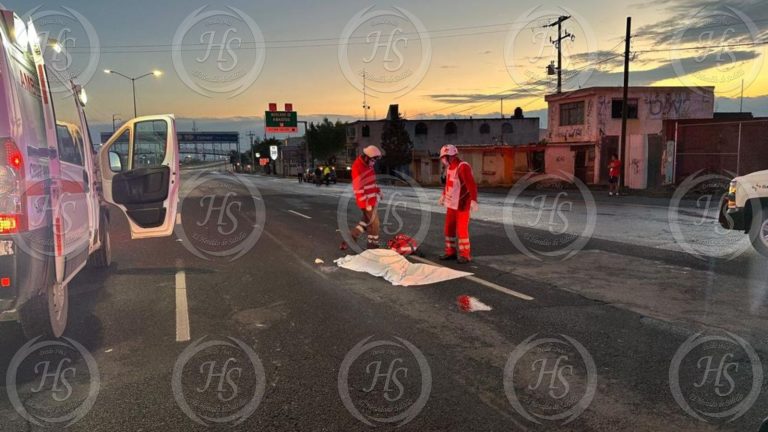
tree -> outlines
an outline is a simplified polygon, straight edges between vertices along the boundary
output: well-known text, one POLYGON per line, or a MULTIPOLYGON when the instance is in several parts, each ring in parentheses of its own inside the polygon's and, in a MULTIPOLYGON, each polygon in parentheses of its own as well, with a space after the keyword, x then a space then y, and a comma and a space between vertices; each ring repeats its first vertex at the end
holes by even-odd
POLYGON ((339 121, 332 122, 327 118, 324 119, 320 124, 310 123, 305 139, 307 143, 313 159, 326 161, 345 148, 347 124, 339 121))
POLYGON ((388 175, 394 170, 407 166, 412 162, 413 156, 412 152, 413 148, 413 144, 409 134, 406 130, 403 117, 398 114, 396 119, 386 121, 381 138, 381 143, 384 154, 382 161, 388 175))

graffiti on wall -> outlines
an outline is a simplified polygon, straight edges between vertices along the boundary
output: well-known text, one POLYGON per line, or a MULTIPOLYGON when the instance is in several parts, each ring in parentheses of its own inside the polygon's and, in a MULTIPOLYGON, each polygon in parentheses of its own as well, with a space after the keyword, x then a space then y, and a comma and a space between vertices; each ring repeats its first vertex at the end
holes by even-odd
POLYGON ((580 140, 584 135, 584 131, 582 127, 561 127, 557 133, 557 138, 566 141, 580 140))
POLYGON ((688 92, 680 92, 678 93, 656 93, 645 97, 645 102, 648 108, 649 118, 673 119, 681 119, 688 118, 691 104, 691 94, 688 92))

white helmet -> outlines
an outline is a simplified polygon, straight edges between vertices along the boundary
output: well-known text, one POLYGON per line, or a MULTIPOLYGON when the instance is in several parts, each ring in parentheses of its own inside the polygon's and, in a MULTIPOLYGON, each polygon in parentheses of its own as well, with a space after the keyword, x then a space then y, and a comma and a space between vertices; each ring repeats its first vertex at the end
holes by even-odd
POLYGON ((382 155, 381 150, 377 147, 372 145, 367 147, 363 150, 363 152, 367 157, 372 158, 378 158, 382 157, 382 155))
POLYGON ((446 145, 441 148, 440 155, 441 158, 445 156, 454 156, 458 155, 458 151, 455 145, 446 145))

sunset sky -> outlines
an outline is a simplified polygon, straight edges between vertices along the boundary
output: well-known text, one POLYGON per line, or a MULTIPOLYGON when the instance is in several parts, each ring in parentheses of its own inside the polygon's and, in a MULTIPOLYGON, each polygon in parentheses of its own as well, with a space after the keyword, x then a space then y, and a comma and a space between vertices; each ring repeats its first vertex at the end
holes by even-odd
POLYGON ((398 103, 408 118, 447 116, 499 116, 501 96, 508 115, 516 105, 538 115, 545 106, 543 95, 554 90, 554 77, 547 76, 545 68, 557 55, 549 39, 557 33, 545 27, 559 15, 573 15, 563 26, 575 39, 564 42, 564 89, 598 85, 621 86, 626 16, 633 16, 632 85, 715 85, 718 97, 717 110, 736 111, 743 80, 746 110, 768 116, 768 74, 764 63, 768 33, 768 10, 762 1, 697 1, 693 0, 548 2, 484 0, 470 2, 454 0, 382 1, 374 3, 340 0, 327 2, 235 0, 214 4, 196 0, 172 3, 144 0, 122 2, 4 0, 5 7, 35 19, 36 25, 52 38, 62 38, 71 60, 59 57, 59 63, 71 61, 70 67, 87 85, 90 97, 89 111, 92 123, 110 124, 114 113, 125 119, 132 117, 131 82, 103 72, 107 67, 135 77, 158 68, 165 73, 159 78, 148 77, 136 82, 139 114, 173 113, 185 121, 197 118, 201 129, 261 130, 260 121, 269 102, 292 102, 301 118, 312 120, 325 116, 347 120, 363 118, 362 70, 366 70, 369 117, 383 117, 390 103, 398 103), (716 45, 716 50, 688 49, 716 45))

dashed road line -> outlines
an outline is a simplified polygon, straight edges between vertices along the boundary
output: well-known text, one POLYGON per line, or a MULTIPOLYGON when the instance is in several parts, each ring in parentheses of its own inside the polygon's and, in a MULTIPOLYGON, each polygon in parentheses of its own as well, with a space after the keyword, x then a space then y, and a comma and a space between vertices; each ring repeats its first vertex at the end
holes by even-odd
POLYGON ((287 212, 288 212, 306 219, 312 219, 312 217, 302 214, 293 210, 287 210, 287 212))
MULTIPOLYGON (((518 292, 501 286, 492 282, 487 281, 482 279, 475 276, 468 276, 464 278, 484 286, 503 293, 526 301, 531 301, 536 300, 532 297, 518 292)), ((433 262, 429 260, 416 256, 410 256, 415 260, 419 261, 423 263, 440 267, 445 267, 433 262)))
POLYGON ((176 342, 186 342, 191 340, 188 301, 187 293, 186 276, 184 269, 179 269, 176 274, 175 292, 176 306, 176 342))

